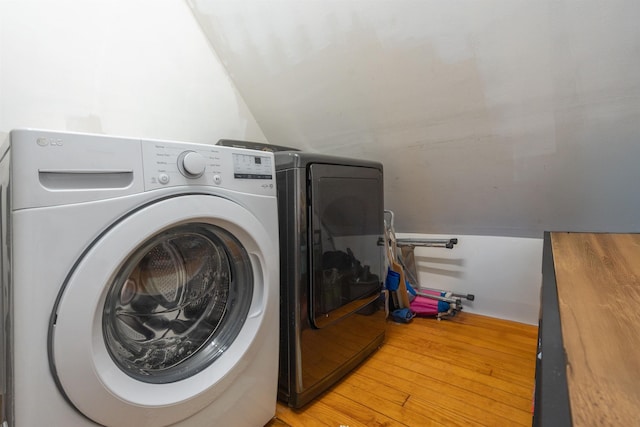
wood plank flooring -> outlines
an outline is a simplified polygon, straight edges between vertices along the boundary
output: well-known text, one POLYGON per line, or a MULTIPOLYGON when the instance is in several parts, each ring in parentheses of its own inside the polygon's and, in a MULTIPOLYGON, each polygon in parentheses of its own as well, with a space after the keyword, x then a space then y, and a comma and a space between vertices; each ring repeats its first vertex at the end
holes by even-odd
POLYGON ((278 402, 276 417, 266 426, 270 427, 359 426, 531 426, 537 337, 537 327, 462 312, 454 319, 439 321, 433 319, 415 318, 411 324, 388 323, 386 338, 382 347, 337 385, 303 408, 296 411, 278 402))

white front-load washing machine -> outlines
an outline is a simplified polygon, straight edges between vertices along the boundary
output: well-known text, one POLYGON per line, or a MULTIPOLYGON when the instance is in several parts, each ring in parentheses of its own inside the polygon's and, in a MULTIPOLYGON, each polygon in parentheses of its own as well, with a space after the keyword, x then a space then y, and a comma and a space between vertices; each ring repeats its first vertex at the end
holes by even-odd
POLYGON ((15 427, 65 426, 264 426, 275 414, 278 366, 279 270, 278 227, 274 161, 272 153, 209 145, 33 130, 13 130, 0 151, 1 257, 2 273, 0 378, 2 386, 0 425, 15 427))

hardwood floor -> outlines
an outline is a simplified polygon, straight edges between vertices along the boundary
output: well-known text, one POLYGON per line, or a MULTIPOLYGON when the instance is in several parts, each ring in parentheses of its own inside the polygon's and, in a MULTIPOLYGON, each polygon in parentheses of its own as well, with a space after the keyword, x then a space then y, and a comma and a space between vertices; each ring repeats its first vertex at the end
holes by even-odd
POLYGON ((266 426, 271 427, 289 426, 294 427, 332 426, 336 427, 381 426, 531 426, 537 337, 537 327, 462 312, 454 319, 439 321, 433 319, 415 318, 411 324, 388 323, 385 342, 380 349, 334 387, 303 408, 296 411, 278 402, 276 417, 266 426))

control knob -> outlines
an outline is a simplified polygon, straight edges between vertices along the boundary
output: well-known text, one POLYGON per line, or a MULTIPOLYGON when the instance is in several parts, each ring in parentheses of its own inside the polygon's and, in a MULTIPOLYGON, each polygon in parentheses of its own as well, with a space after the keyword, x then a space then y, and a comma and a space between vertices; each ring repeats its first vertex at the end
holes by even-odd
POLYGON ((200 154, 194 151, 186 151, 181 153, 178 159, 178 167, 180 171, 185 177, 190 178, 196 178, 200 177, 204 173, 206 166, 206 161, 204 157, 200 154))

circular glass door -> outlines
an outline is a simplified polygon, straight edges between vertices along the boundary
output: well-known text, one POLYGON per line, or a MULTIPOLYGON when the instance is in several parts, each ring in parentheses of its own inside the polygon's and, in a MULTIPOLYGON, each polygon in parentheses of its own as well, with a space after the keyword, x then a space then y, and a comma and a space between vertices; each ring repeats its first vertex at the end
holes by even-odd
POLYGON ((210 224, 196 224, 180 225, 154 236, 134 251, 116 275, 107 294, 102 319, 103 334, 109 355, 121 370, 135 379, 151 383, 166 383, 182 380, 206 368, 222 354, 236 338, 246 319, 252 296, 253 279, 247 252, 233 236, 223 229, 210 224))

